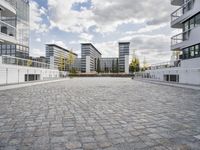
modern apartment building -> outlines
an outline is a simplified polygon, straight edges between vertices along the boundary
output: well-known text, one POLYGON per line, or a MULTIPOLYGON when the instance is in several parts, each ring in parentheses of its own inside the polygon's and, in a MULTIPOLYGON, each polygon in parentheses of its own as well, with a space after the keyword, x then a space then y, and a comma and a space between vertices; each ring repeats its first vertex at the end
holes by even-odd
POLYGON ((119 71, 122 72, 129 73, 129 56, 130 46, 130 42, 119 42, 119 71))
POLYGON ((149 77, 152 77, 158 80, 165 81, 170 81, 188 84, 195 84, 200 85, 200 0, 171 0, 171 4, 180 8, 174 11, 171 15, 171 27, 176 29, 178 30, 182 30, 182 32, 177 35, 173 36, 171 39, 171 50, 180 52, 181 54, 179 58, 175 63, 174 61, 174 65, 165 65, 153 67, 152 66, 150 70, 146 71, 147 72, 149 77), (165 67, 168 66, 168 68, 165 67))
POLYGON ((58 67, 59 69, 60 63, 64 63, 62 64, 64 68, 65 69, 61 71, 65 71, 64 70, 67 71, 67 69, 64 65, 65 65, 64 61, 67 60, 69 54, 71 53, 73 57, 74 61, 77 57, 77 54, 74 53, 66 49, 55 44, 46 44, 46 57, 47 63, 48 63, 52 66, 54 67, 52 68, 58 67))
POLYGON ((181 57, 179 58, 184 60, 188 59, 192 59, 195 58, 200 57, 200 1, 198 0, 172 0, 172 5, 180 6, 177 10, 172 13, 171 18, 171 27, 174 28, 181 29, 182 33, 179 34, 172 37, 171 42, 172 43, 171 48, 174 51, 181 51, 182 53, 181 57))
POLYGON ((9 55, 14 57, 27 58, 29 57, 29 1, 27 0, 0 0, 0 55, 9 55))
POLYGON ((97 50, 93 44, 89 43, 82 43, 81 46, 81 72, 87 73, 94 72, 96 71, 97 67, 97 62, 98 58, 100 59, 102 54, 97 50))

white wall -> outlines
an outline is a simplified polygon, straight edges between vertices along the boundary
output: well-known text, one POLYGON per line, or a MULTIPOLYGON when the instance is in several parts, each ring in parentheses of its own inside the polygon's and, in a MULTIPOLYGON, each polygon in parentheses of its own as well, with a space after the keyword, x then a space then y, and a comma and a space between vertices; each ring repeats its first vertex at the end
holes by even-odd
POLYGON ((39 74, 40 76, 40 80, 44 80, 48 78, 58 78, 59 76, 59 71, 57 70, 50 69, 46 69, 38 68, 28 67, 13 65, 5 65, 0 63, 0 84, 7 84, 18 83, 25 82, 25 74, 39 74))
POLYGON ((128 74, 129 74, 129 55, 125 55, 125 73, 128 74))
POLYGON ((90 56, 86 56, 86 73, 90 73, 91 69, 90 68, 90 56))
POLYGON ((153 77, 154 77, 153 79, 161 81, 164 81, 164 75, 179 75, 179 83, 188 84, 200 85, 200 67, 198 68, 187 68, 178 67, 174 68, 167 68, 163 69, 151 70, 146 71, 146 73, 148 73, 153 77))

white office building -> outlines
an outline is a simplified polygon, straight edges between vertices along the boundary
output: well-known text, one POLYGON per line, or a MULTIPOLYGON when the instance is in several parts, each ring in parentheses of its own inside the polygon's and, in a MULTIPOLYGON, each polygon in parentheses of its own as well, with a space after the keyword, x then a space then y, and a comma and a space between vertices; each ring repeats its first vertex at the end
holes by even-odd
POLYGON ((170 81, 182 83, 187 84, 193 84, 200 85, 200 0, 171 0, 171 4, 176 6, 179 8, 171 14, 171 27, 183 31, 177 35, 173 36, 171 39, 171 50, 174 51, 180 51, 181 54, 179 58, 180 59, 175 62, 171 63, 167 65, 154 66, 150 67, 150 69, 145 72, 147 77, 153 78, 162 81, 170 81))

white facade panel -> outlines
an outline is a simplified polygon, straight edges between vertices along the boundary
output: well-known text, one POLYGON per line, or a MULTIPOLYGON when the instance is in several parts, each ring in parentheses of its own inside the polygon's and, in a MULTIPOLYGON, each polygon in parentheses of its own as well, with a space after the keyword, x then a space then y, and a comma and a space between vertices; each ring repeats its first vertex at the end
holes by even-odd
POLYGON ((125 73, 128 74, 129 74, 129 55, 125 55, 125 73))
POLYGON ((90 56, 86 56, 86 73, 90 73, 90 56))

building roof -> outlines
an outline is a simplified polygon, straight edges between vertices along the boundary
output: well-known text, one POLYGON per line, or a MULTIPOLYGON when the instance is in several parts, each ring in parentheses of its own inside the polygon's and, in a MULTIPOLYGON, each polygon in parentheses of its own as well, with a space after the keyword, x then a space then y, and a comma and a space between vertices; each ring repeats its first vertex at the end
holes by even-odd
POLYGON ((47 46, 51 46, 56 47, 70 53, 74 54, 75 56, 79 56, 75 53, 71 52, 71 51, 64 48, 55 44, 46 44, 47 46))
POLYGON ((81 45, 90 45, 101 55, 102 55, 95 46, 91 43, 81 43, 81 45))
POLYGON ((119 42, 119 44, 130 44, 130 42, 119 42))

